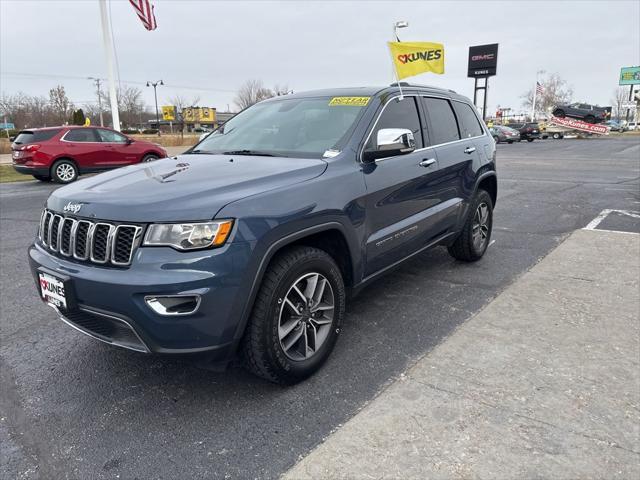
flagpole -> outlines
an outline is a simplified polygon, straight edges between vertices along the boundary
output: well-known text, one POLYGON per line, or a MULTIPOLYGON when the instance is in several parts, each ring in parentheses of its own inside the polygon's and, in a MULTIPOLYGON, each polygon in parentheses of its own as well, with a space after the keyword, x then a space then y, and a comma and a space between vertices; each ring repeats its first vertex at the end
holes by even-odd
POLYGON ((390 56, 392 62, 391 62, 393 70, 397 85, 400 91, 400 98, 401 102, 403 100, 403 96, 402 87, 401 87, 394 61, 393 54, 391 50, 391 48, 389 48, 390 56))
POLYGON ((106 0, 98 0, 100 6, 101 22, 104 46, 106 57, 108 74, 109 92, 113 129, 120 132, 120 123, 115 82, 115 77, 113 69, 113 44, 110 31, 108 14, 106 0))
POLYGON ((533 100, 531 114, 531 121, 535 121, 535 111, 537 95, 538 82, 538 78, 536 75, 536 81, 534 87, 533 100))

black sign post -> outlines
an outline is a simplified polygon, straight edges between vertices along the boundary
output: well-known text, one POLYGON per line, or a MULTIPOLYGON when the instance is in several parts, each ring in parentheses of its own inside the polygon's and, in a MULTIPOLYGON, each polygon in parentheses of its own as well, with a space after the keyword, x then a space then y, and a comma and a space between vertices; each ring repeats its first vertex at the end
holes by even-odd
POLYGON ((496 75, 498 52, 498 44, 488 44, 486 45, 473 46, 469 48, 468 69, 468 77, 474 78, 474 104, 477 108, 477 96, 478 90, 484 90, 482 115, 483 121, 486 116, 488 85, 488 77, 496 75), (478 78, 484 78, 484 85, 479 85, 478 78))

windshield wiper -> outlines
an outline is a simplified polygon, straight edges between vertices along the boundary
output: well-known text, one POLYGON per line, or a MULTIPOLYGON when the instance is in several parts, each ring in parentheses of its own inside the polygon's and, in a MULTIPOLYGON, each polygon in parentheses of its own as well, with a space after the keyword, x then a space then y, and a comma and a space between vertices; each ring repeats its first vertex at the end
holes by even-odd
POLYGON ((197 149, 196 150, 192 150, 187 152, 184 153, 186 154, 213 154, 213 152, 197 149))
MULTIPOLYGON (((245 149, 244 150, 226 151, 222 153, 225 155, 242 155, 259 156, 263 156, 274 157, 275 155, 265 152, 255 150, 251 150, 245 149)), ((282 156, 284 155, 280 155, 278 156, 282 156)))

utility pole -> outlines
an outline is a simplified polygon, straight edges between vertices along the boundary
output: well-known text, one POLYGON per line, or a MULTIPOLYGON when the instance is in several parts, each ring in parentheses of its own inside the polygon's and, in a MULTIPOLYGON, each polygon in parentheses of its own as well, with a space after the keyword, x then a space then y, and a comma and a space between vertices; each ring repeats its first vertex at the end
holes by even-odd
POLYGON ((103 112, 101 100, 101 79, 99 78, 92 77, 88 77, 89 80, 94 80, 94 82, 97 88, 97 94, 98 98, 99 110, 100 126, 104 128, 103 113, 103 112))
POLYGON ((148 87, 152 86, 154 89, 155 104, 156 120, 158 135, 159 137, 161 134, 160 130, 159 115, 158 107, 157 94, 157 86, 160 85, 164 85, 163 80, 158 80, 160 81, 153 82, 147 81, 146 86, 148 87))
POLYGON ((120 122, 118 109, 117 94, 115 84, 115 78, 113 68, 113 44, 110 31, 110 20, 108 14, 106 0, 99 0, 104 47, 106 55, 109 86, 109 93, 113 127, 113 130, 120 131, 120 122))

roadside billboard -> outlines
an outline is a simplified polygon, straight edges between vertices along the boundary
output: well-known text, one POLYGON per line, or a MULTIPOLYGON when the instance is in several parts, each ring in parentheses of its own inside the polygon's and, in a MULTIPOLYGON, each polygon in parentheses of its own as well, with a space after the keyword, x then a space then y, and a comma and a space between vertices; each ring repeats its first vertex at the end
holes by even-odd
POLYGON ((176 110, 175 106, 162 106, 162 116, 163 120, 168 121, 175 121, 176 114, 176 110))
POLYGON ((468 77, 479 78, 492 76, 496 75, 498 54, 498 43, 492 44, 473 46, 469 47, 468 68, 468 77))
POLYGON ((216 109, 211 107, 188 107, 183 109, 182 113, 184 121, 188 123, 215 123, 216 119, 216 109))
POLYGON ((640 66, 634 66, 630 67, 622 67, 620 73, 619 81, 619 85, 633 85, 640 84, 640 66))

